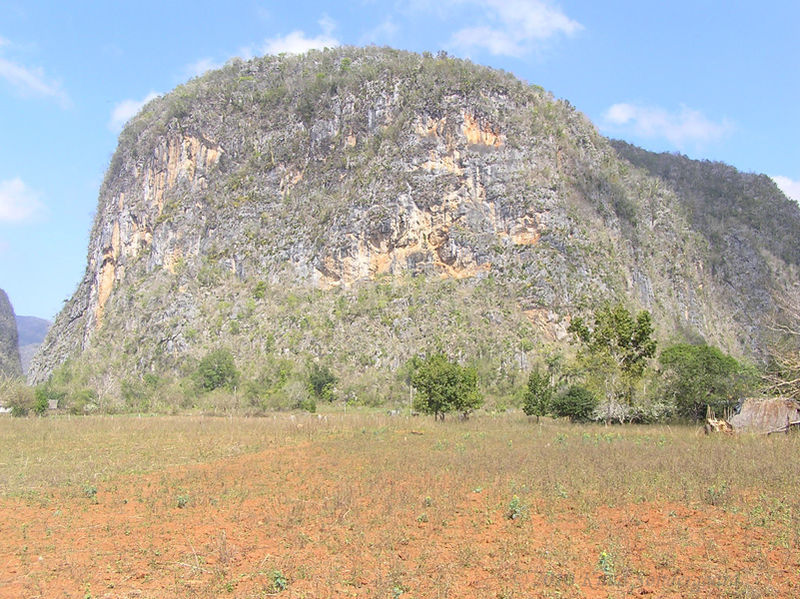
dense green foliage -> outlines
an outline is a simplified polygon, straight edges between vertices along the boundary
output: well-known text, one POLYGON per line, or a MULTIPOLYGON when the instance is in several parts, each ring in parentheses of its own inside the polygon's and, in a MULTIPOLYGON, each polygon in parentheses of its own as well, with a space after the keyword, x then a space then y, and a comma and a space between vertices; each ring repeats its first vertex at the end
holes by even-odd
POLYGON ((157 376, 148 373, 138 380, 123 380, 121 383, 121 397, 127 410, 134 412, 147 412, 151 410, 152 405, 151 400, 158 387, 160 382, 157 376))
POLYGON ((211 391, 216 389, 225 388, 231 390, 235 389, 239 382, 240 374, 236 368, 233 356, 229 350, 225 349, 218 349, 209 353, 200 360, 197 369, 197 379, 200 388, 205 391, 211 391))
POLYGON ((28 415, 35 407, 35 401, 34 390, 17 380, 7 379, 0 379, 0 398, 2 398, 4 407, 9 408, 13 417, 23 417, 28 415))
POLYGON ((433 414, 435 418, 443 420, 446 413, 454 411, 459 412, 465 416, 482 405, 483 399, 479 392, 477 385, 477 373, 474 368, 464 367, 449 360, 444 354, 432 354, 422 362, 412 377, 411 381, 418 394, 414 400, 414 408, 423 413, 433 414))
POLYGON ((597 395, 603 398, 602 407, 606 420, 617 419, 623 421, 627 418, 636 403, 636 385, 642 379, 650 359, 655 354, 656 346, 652 317, 648 311, 641 311, 635 316, 621 303, 603 305, 594 312, 589 325, 580 317, 574 318, 568 329, 582 345, 577 357, 577 367, 583 375, 584 384, 597 395))
POLYGON ((330 402, 335 399, 334 389, 337 379, 333 374, 327 365, 320 365, 316 363, 312 363, 308 375, 309 386, 312 393, 316 399, 330 402))
POLYGON ((549 413, 552 396, 552 388, 550 384, 549 377, 536 368, 530 373, 523 397, 523 404, 522 408, 524 413, 529 416, 536 416, 538 421, 539 417, 544 416, 549 413))
POLYGON ((656 341, 652 338, 653 330, 652 317, 648 311, 640 311, 635 318, 623 304, 619 303, 614 305, 607 304, 595 311, 591 328, 581 317, 574 318, 568 330, 576 335, 587 347, 591 353, 609 355, 626 377, 641 377, 648 359, 655 355, 656 341))
POLYGON ((584 386, 578 385, 572 385, 564 392, 554 397, 551 402, 551 409, 554 416, 559 417, 567 417, 572 421, 577 422, 590 420, 593 412, 598 405, 598 400, 594 394, 584 386))
POLYGON ((693 419, 705 418, 707 407, 710 407, 718 416, 722 416, 726 409, 733 409, 741 398, 752 392, 756 381, 754 373, 717 348, 706 345, 677 344, 664 349, 659 358, 663 373, 663 393, 666 399, 674 405, 677 413, 681 416, 693 419))

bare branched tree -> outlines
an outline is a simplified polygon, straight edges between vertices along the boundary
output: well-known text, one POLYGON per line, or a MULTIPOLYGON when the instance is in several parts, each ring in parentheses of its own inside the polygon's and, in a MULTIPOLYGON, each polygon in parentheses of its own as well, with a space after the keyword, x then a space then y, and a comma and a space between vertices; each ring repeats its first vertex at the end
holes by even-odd
POLYGON ((776 300, 777 307, 776 314, 770 327, 774 335, 774 340, 770 349, 770 355, 772 363, 764 375, 766 387, 771 394, 800 399, 800 295, 796 292, 792 294, 787 293, 776 300))

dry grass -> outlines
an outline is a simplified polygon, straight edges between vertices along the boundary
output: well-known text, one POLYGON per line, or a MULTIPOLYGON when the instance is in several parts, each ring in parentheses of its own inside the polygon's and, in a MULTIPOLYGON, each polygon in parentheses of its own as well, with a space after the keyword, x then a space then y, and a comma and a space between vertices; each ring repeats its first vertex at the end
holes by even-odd
POLYGON ((540 426, 513 415, 436 424, 427 419, 395 418, 374 414, 329 414, 257 419, 187 418, 103 418, 0 421, 0 468, 5 496, 0 503, 0 562, 8 564, 0 576, 0 596, 52 596, 59 593, 117 597, 221 596, 258 597, 277 593, 289 597, 626 597, 640 593, 663 597, 725 597, 796 596, 800 588, 800 474, 796 466, 800 437, 703 437, 692 428, 571 426, 548 422, 540 426))

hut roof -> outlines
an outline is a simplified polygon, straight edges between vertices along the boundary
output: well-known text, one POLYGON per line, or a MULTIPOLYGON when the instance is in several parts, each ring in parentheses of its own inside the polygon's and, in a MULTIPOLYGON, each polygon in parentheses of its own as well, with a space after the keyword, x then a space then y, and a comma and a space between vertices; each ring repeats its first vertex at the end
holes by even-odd
POLYGON ((794 399, 780 397, 776 398, 748 398, 744 400, 738 412, 728 420, 736 432, 743 432, 766 433, 785 427, 790 423, 800 420, 800 403, 794 399))

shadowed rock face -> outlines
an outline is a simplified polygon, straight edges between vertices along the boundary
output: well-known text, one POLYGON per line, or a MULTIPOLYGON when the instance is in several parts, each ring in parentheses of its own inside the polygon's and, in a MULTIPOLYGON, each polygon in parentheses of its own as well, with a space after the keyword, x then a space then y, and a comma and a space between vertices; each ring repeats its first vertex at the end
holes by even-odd
MULTIPOLYGON (((705 232, 694 222, 676 186, 623 160, 584 116, 544 91, 505 74, 458 60, 373 48, 343 48, 234 62, 151 102, 126 126, 101 189, 84 278, 60 314, 31 367, 30 380, 42 381, 68 357, 105 373, 104 389, 130 373, 180 371, 187 359, 220 344, 230 347, 240 364, 255 370, 265 355, 298 360, 326 356, 344 373, 379 371, 388 376, 411 355, 435 345, 488 364, 493 377, 528 365, 545 345, 564 343, 570 318, 610 299, 652 311, 661 336, 699 336, 739 356, 760 350, 760 314, 748 312, 750 292, 767 308, 776 274, 788 269, 784 256, 771 257, 753 288, 730 287, 713 262, 705 232)), ((727 261, 739 259, 732 245, 727 261)))
POLYGON ((13 309, 6 292, 0 289, 0 376, 20 376, 22 373, 19 353, 17 328, 13 309))

